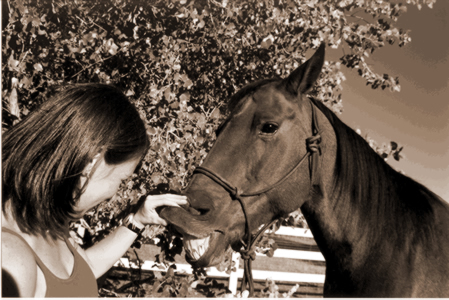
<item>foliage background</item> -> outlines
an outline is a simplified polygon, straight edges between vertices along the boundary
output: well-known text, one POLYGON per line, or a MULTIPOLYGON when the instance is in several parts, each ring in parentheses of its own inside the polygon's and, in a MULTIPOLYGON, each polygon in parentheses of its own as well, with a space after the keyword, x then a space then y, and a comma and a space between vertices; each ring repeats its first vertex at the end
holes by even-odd
MULTIPOLYGON (((73 237, 86 248, 114 229, 131 204, 150 194, 171 191, 178 192, 185 187, 194 168, 201 163, 213 143, 217 126, 226 116, 226 102, 233 93, 246 84, 258 79, 277 76, 284 77, 301 64, 322 41, 329 47, 344 49, 340 61, 326 61, 321 77, 312 94, 338 114, 342 111, 342 83, 345 79, 341 66, 353 69, 374 89, 400 90, 399 79, 388 74, 378 74, 368 62, 369 57, 379 48, 388 45, 403 46, 411 41, 407 31, 395 27, 395 21, 406 11, 407 5, 432 6, 436 0, 406 0, 402 1, 362 0, 235 0, 154 0, 150 1, 122 0, 89 1, 85 0, 2 0, 2 131, 6 130, 26 116, 45 99, 46 92, 54 85, 78 82, 97 82, 114 84, 122 89, 135 105, 145 123, 151 146, 138 173, 125 183, 115 199, 92 210, 79 222, 72 224, 73 237)), ((144 239, 159 238, 161 249, 160 262, 169 262, 180 252, 181 244, 178 237, 160 227, 152 226, 145 231, 144 239)), ((380 146, 374 141, 366 137, 374 149, 383 157, 399 160, 402 149, 394 142, 380 146)), ((295 212, 282 222, 289 225, 307 226, 300 213, 295 212)))

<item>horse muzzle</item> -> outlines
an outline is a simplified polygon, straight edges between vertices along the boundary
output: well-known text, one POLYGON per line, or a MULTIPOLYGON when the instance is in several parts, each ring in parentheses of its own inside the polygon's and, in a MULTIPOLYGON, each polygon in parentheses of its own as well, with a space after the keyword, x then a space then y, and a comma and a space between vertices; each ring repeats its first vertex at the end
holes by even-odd
POLYGON ((186 261, 194 267, 204 267, 213 266, 221 263, 229 252, 232 250, 228 243, 225 241, 225 237, 222 233, 214 232, 206 238, 200 239, 192 239, 188 237, 183 237, 183 243, 186 253, 186 261))
MULTIPOLYGON (((186 253, 186 261, 195 267, 204 267, 216 265, 221 263, 231 249, 231 245, 235 240, 239 241, 238 233, 231 229, 236 219, 228 220, 221 214, 219 209, 207 211, 202 213, 194 208, 190 207, 174 207, 168 206, 160 209, 159 214, 164 219, 178 232, 183 235, 183 243, 186 253)), ((244 229, 243 221, 238 228, 244 229)), ((238 214, 231 214, 234 218, 238 214)))

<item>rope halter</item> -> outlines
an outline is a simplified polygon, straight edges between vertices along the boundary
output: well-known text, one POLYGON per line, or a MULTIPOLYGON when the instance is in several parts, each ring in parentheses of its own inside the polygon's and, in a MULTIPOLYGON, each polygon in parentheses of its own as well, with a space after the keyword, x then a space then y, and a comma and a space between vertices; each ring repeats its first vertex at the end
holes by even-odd
POLYGON ((274 184, 255 192, 247 193, 241 192, 238 188, 233 186, 220 176, 214 172, 204 167, 200 166, 194 170, 194 174, 202 174, 210 178, 226 190, 230 195, 233 200, 238 200, 241 205, 245 220, 245 231, 247 238, 247 243, 242 242, 244 248, 239 251, 241 256, 244 261, 244 275, 242 280, 241 291, 245 291, 248 284, 249 290, 249 297, 253 297, 254 291, 254 287, 251 264, 256 257, 255 246, 260 236, 272 225, 278 220, 276 219, 262 227, 253 238, 250 229, 250 224, 245 203, 242 198, 256 196, 263 194, 275 188, 281 184, 293 174, 308 157, 310 157, 309 164, 312 187, 319 185, 318 172, 318 158, 321 154, 321 149, 320 145, 321 141, 317 119, 315 106, 311 102, 312 112, 312 130, 313 136, 306 139, 306 146, 307 152, 300 160, 292 170, 274 184))

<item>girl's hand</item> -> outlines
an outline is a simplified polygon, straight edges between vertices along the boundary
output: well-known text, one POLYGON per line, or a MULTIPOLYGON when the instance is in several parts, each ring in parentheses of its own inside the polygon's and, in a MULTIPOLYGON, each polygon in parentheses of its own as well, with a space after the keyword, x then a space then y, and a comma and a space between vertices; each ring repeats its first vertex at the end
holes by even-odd
POLYGON ((160 218, 155 209, 160 206, 173 206, 177 207, 188 204, 187 197, 179 195, 171 194, 164 194, 160 195, 153 195, 147 196, 143 205, 139 209, 134 216, 134 220, 143 224, 144 225, 162 225, 166 227, 167 223, 164 219, 160 218))

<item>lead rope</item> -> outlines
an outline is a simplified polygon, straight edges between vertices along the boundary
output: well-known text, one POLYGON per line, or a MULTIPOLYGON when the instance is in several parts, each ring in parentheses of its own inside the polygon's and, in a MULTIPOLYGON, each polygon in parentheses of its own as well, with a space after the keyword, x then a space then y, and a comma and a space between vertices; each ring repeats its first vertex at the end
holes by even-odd
POLYGON ((265 230, 275 223, 277 219, 263 226, 257 233, 253 240, 250 228, 249 219, 247 213, 246 206, 241 198, 255 196, 265 193, 281 184, 295 172, 306 158, 310 157, 309 165, 311 180, 311 188, 315 190, 320 187, 319 178, 317 177, 318 167, 318 158, 321 153, 320 143, 321 139, 314 105, 311 102, 312 110, 312 132, 313 136, 306 139, 306 144, 307 152, 294 168, 280 180, 274 184, 264 189, 251 193, 241 193, 237 187, 234 187, 218 175, 206 168, 201 166, 198 167, 194 170, 194 174, 197 173, 205 175, 214 181, 226 190, 230 195, 233 200, 238 200, 241 205, 245 220, 245 230, 247 234, 247 243, 242 242, 244 249, 239 251, 244 262, 244 274, 242 279, 241 292, 245 291, 247 284, 249 289, 249 297, 253 297, 254 293, 254 284, 252 274, 252 261, 256 259, 255 246, 259 238, 265 230))

